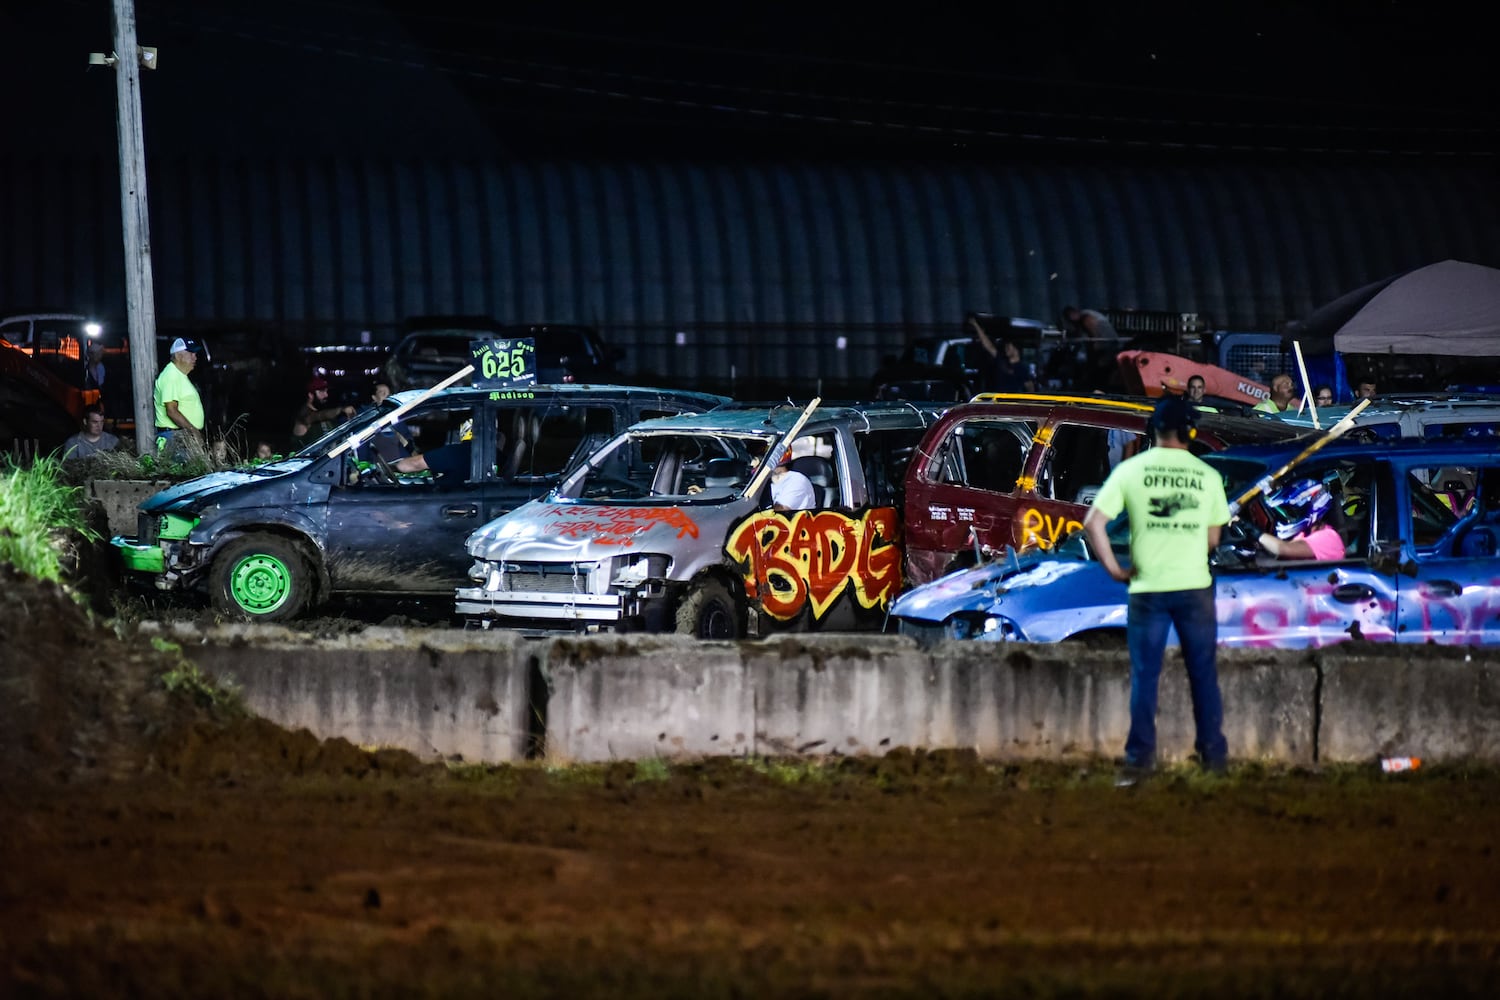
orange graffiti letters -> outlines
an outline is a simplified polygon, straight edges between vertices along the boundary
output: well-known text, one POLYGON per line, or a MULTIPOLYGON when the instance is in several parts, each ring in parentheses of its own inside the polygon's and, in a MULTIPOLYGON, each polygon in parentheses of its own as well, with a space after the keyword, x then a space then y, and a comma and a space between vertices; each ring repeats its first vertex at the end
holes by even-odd
POLYGON ((1070 518, 1066 515, 1048 515, 1035 508, 1028 508, 1023 513, 1020 523, 1020 543, 1022 548, 1036 546, 1046 550, 1052 548, 1059 539, 1081 527, 1081 522, 1070 518))
POLYGON ((864 609, 888 603, 900 589, 902 580, 898 522, 893 508, 877 508, 853 518, 831 511, 757 514, 738 525, 726 542, 726 551, 741 568, 747 599, 760 602, 766 612, 781 621, 794 617, 810 601, 814 618, 821 618, 847 588, 864 609))

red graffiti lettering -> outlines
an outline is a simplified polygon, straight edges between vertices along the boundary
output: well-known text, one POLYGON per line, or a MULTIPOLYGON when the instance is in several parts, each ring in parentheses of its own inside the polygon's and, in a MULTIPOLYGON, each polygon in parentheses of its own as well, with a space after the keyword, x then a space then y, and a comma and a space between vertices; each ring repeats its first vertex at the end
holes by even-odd
POLYGON ((747 598, 779 620, 790 620, 810 602, 814 618, 821 618, 846 590, 866 609, 889 603, 899 590, 902 582, 898 522, 893 508, 879 508, 853 518, 831 511, 758 514, 740 523, 726 541, 726 552, 741 568, 747 598))
POLYGON ((599 544, 629 547, 634 544, 634 537, 649 531, 657 523, 677 531, 677 538, 699 538, 699 527, 685 512, 677 508, 626 508, 615 510, 590 508, 586 516, 576 509, 558 506, 549 509, 548 514, 560 518, 548 525, 547 532, 570 538, 591 540, 599 544))

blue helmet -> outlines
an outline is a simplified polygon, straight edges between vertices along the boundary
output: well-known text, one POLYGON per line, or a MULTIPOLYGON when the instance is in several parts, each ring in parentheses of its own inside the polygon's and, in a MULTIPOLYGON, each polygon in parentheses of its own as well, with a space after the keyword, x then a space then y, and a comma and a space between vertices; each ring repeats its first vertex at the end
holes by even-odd
POLYGON ((1321 481, 1310 479, 1301 479, 1277 487, 1266 494, 1265 505, 1276 520, 1275 533, 1279 539, 1289 539, 1318 523, 1333 505, 1333 497, 1321 481))

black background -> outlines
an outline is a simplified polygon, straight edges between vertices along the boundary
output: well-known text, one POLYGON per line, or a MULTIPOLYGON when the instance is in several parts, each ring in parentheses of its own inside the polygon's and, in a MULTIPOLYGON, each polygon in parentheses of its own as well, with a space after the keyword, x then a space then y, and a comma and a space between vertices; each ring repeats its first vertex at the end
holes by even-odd
MULTIPOLYGON (((1159 160, 1286 158, 1492 157, 1497 150, 1496 62, 1482 8, 1409 3, 1156 5, 1107 4, 820 6, 491 4, 445 0, 354 2, 335 0, 137 0, 139 43, 158 47, 160 69, 141 76, 149 154, 359 154, 693 158, 1140 158, 1159 160)), ((11 151, 102 153, 115 148, 113 72, 86 68, 88 52, 111 49, 110 0, 6 1, 0 12, 11 151)))

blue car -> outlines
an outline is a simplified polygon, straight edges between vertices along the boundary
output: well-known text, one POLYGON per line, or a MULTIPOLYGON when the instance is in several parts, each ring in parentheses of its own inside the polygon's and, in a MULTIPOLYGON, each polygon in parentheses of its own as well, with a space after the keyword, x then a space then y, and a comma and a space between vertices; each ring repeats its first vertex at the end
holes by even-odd
MULTIPOLYGON (((1294 476, 1322 481, 1336 500, 1329 520, 1346 542, 1344 557, 1331 561, 1275 559, 1224 545, 1214 555, 1219 643, 1227 647, 1308 648, 1356 638, 1383 642, 1500 645, 1500 453, 1485 444, 1408 440, 1370 442, 1343 440, 1332 443, 1298 466, 1294 476)), ((902 632, 925 642, 944 638, 1039 642, 1122 637, 1126 626, 1126 586, 1111 579, 1090 555, 1081 532, 1048 553, 1014 554, 940 579, 904 594, 891 608, 902 632)), ((1236 447, 1204 458, 1223 475, 1231 498, 1300 451, 1296 443, 1236 447)), ((1109 526, 1112 544, 1123 565, 1128 565, 1129 526, 1123 516, 1109 526)), ((1261 529, 1272 525, 1257 499, 1250 502, 1240 516, 1261 529)))

